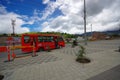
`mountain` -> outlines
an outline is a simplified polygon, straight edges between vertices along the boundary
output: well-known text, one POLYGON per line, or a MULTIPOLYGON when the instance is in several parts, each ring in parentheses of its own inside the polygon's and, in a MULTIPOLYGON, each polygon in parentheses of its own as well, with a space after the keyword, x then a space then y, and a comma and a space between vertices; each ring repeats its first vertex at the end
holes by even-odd
MULTIPOLYGON (((103 31, 100 33, 104 33, 108 35, 114 35, 115 34, 120 35, 120 30, 112 30, 110 31, 103 31)), ((97 32, 99 31, 93 31, 95 32, 90 33, 92 32, 87 32, 86 34, 87 36, 91 36, 92 33, 97 32)), ((78 34, 76 35, 83 36, 84 36, 84 32, 83 34, 78 34)))
POLYGON ((107 31, 103 32, 103 33, 109 34, 107 35, 116 34, 120 35, 120 30, 115 30, 111 31, 107 31))

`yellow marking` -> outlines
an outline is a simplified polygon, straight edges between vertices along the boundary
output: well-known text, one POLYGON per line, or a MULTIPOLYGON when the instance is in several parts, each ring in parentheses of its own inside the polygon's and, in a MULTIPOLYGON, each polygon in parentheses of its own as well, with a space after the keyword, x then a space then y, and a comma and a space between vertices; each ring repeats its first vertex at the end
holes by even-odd
POLYGON ((10 46, 10 49, 14 50, 15 49, 27 48, 33 48, 35 46, 10 46))
POLYGON ((26 56, 18 56, 14 59, 24 59, 32 57, 30 56, 32 55, 28 55, 26 56))

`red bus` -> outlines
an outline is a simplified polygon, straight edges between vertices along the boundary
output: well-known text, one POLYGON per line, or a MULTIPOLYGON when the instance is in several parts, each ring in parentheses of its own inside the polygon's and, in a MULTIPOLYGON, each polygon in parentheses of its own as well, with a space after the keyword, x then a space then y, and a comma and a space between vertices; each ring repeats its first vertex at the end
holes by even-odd
MULTIPOLYGON (((23 34, 21 38, 21 45, 24 46, 33 46, 33 43, 35 47, 35 51, 47 50, 49 46, 50 49, 60 48, 65 46, 65 43, 62 37, 58 35, 50 34, 23 34)), ((31 52, 32 50, 33 49, 29 47, 27 48, 22 48, 22 51, 25 52, 31 52)))

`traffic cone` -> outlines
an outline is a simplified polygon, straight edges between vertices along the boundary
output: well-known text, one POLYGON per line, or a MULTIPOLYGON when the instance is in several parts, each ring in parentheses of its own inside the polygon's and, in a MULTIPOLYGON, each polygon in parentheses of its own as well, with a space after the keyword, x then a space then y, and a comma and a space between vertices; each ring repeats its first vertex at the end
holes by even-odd
POLYGON ((12 55, 13 61, 15 59, 16 55, 13 50, 12 55))
POLYGON ((10 61, 10 53, 8 53, 8 61, 10 61))

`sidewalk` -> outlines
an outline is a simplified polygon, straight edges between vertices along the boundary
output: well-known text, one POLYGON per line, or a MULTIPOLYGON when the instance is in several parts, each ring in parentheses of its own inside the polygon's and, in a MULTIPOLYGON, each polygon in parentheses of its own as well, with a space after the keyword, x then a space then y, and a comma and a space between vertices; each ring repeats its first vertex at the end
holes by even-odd
MULTIPOLYGON (((116 43, 116 41, 109 41, 99 44, 99 42, 97 42, 89 43, 87 47, 86 45, 87 51, 87 56, 92 60, 91 63, 87 64, 82 64, 75 61, 76 58, 75 53, 76 55, 80 47, 72 48, 69 46, 66 47, 62 49, 57 49, 47 53, 48 52, 40 52, 38 56, 33 58, 34 57, 30 57, 23 59, 17 59, 13 62, 11 62, 7 64, 5 64, 6 66, 5 70, 2 70, 2 72, 5 76, 4 80, 85 80, 89 79, 88 80, 95 76, 116 66, 120 65, 120 53, 113 51, 116 49, 117 45, 115 45, 119 42, 118 39, 116 43), (9 67, 14 67, 10 69, 6 69, 9 67), (114 43, 111 43, 112 42, 114 43)), ((103 79, 106 80, 108 79, 103 79)), ((0 64, 2 64, 1 62, 0 64)))

